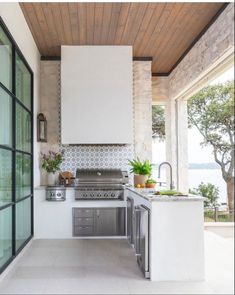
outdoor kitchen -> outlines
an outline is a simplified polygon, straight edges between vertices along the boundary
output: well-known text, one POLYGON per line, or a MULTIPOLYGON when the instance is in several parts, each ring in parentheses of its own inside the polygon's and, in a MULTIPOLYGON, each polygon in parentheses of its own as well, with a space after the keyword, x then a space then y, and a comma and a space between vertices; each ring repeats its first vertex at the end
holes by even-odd
MULTIPOLYGON (((38 134, 47 134, 46 142, 41 141, 41 175, 42 185, 35 190, 35 208, 34 212, 35 226, 35 239, 62 239, 123 238, 127 238, 145 278, 158 281, 165 280, 204 280, 203 215, 203 198, 199 196, 190 196, 185 192, 179 192, 174 187, 171 164, 167 162, 161 164, 168 166, 170 174, 169 188, 156 185, 157 180, 152 179, 151 148, 147 143, 151 141, 151 113, 146 113, 148 125, 138 126, 144 106, 139 112, 138 97, 145 97, 145 108, 151 107, 151 100, 148 99, 151 75, 148 61, 138 61, 136 66, 145 70, 138 71, 137 81, 144 80, 146 93, 139 94, 137 85, 133 95, 132 50, 127 46, 103 46, 102 48, 93 46, 62 46, 61 63, 50 61, 41 62, 45 70, 42 80, 42 91, 52 86, 62 88, 54 89, 55 100, 59 101, 57 109, 49 109, 54 105, 51 97, 50 105, 44 104, 44 96, 42 96, 42 111, 47 123, 41 127, 48 128, 48 132, 40 130, 38 134), (59 121, 59 127, 51 123, 55 116, 59 121), (136 141, 144 135, 145 139, 141 145, 136 141), (55 67, 60 74, 51 75, 55 67), (51 130, 55 126, 57 134, 51 130), (189 267, 187 259, 192 259, 189 267), (188 219, 186 226, 183 217, 188 219), (174 271, 169 271, 174 264, 174 271), (91 62, 95 67, 89 68, 91 62), (174 252, 170 246, 174 244, 174 252), (115 68, 115 75, 111 74, 115 68), (61 81, 56 81, 61 76, 61 81), (188 237, 186 242, 184 236, 188 237)), ((51 87, 49 93, 54 93, 51 87)))
MULTIPOLYGON (((234 51, 231 25, 234 19, 233 4, 223 3, 108 2, 22 2, 0 4, 0 254, 0 294, 157 294, 206 294, 230 292, 233 275, 231 262, 232 244, 228 228, 222 232, 229 237, 218 237, 204 220, 205 198, 199 192, 190 190, 188 179, 188 123, 187 100, 234 63, 234 51), (154 139, 153 105, 160 107, 164 121, 164 156, 158 162, 153 159, 159 155, 160 146, 154 139)), ((160 126, 156 120, 155 128, 160 126)))

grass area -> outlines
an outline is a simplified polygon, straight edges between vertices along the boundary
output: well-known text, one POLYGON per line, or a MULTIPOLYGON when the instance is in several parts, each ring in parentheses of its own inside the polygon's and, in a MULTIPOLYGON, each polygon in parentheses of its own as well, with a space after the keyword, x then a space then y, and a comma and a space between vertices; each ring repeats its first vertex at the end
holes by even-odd
MULTIPOLYGON (((234 213, 230 215, 228 211, 220 211, 218 212, 217 213, 217 222, 234 222, 234 213)), ((215 211, 213 210, 206 210, 204 213, 204 218, 205 222, 215 222, 215 211)))

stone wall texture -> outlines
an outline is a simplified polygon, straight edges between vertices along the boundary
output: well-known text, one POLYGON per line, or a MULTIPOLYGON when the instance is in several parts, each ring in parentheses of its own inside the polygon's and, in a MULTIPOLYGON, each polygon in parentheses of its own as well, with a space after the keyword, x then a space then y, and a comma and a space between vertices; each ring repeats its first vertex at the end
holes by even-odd
POLYGON ((169 97, 169 81, 168 77, 153 76, 152 79, 152 100, 153 104, 165 104, 167 101, 169 97))
POLYGON ((54 148, 58 147, 60 140, 60 80, 60 61, 41 61, 40 72, 40 105, 39 110, 46 116, 47 122, 47 143, 41 143, 41 150, 45 151, 49 148, 54 148))
POLYGON ((134 146, 135 156, 143 160, 147 159, 151 160, 152 156, 152 86, 151 65, 151 61, 133 61, 133 88, 134 110, 134 146))
POLYGON ((217 60, 219 58, 230 48, 234 45, 234 3, 230 3, 222 13, 196 44, 194 46, 169 76, 169 94, 170 98, 175 98, 180 91, 182 90, 198 76, 217 60))

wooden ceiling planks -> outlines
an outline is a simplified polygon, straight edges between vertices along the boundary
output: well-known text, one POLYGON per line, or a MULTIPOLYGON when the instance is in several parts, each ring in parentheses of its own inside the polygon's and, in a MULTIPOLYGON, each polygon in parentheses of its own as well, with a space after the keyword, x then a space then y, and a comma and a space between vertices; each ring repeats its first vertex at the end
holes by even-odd
POLYGON ((20 5, 39 50, 42 56, 52 57, 56 56, 59 57, 61 53, 61 45, 132 45, 134 57, 153 57, 152 72, 165 74, 169 73, 186 52, 215 16, 225 7, 225 3, 216 3, 164 2, 145 2, 141 3, 127 2, 88 2, 84 3, 80 2, 22 2, 20 5))

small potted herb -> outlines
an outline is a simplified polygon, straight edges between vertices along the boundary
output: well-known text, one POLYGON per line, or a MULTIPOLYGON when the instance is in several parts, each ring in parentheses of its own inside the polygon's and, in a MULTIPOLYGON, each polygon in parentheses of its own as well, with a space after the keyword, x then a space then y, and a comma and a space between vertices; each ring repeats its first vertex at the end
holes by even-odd
POLYGON ((58 153, 51 151, 50 150, 48 154, 41 154, 42 164, 42 168, 48 173, 47 176, 47 184, 50 185, 55 185, 57 177, 58 177, 57 173, 60 169, 60 166, 63 160, 63 155, 62 153, 58 153))
POLYGON ((153 179, 149 178, 146 182, 145 184, 146 188, 155 188, 157 182, 153 179))
POLYGON ((130 160, 129 159, 129 163, 131 167, 130 173, 134 173, 134 186, 137 187, 145 187, 145 184, 147 180, 151 175, 152 171, 152 165, 149 160, 140 161, 139 157, 138 159, 130 160))

